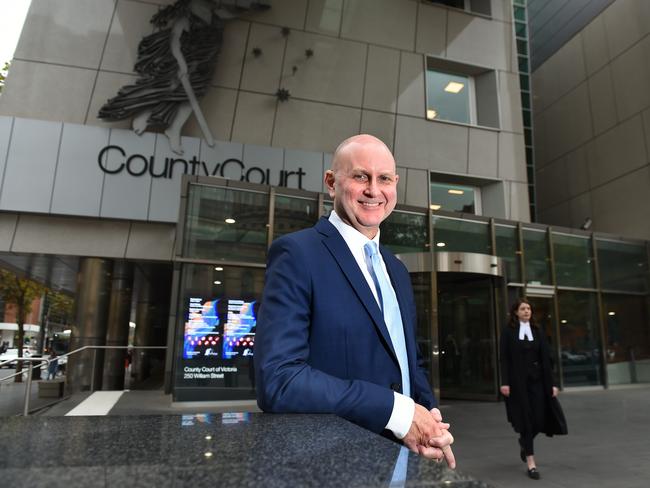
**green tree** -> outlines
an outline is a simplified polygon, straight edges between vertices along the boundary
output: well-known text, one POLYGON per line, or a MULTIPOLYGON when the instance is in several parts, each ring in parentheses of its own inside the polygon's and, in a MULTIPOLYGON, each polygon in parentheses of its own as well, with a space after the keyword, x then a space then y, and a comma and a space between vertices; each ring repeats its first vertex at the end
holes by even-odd
POLYGON ((0 93, 2 92, 8 72, 10 66, 10 62, 8 60, 4 65, 2 69, 0 71, 0 93))
MULTIPOLYGON (((17 275, 11 272, 0 269, 0 294, 5 304, 13 304, 16 308, 16 321, 18 328, 18 356, 22 358, 25 332, 24 327, 26 317, 31 312, 32 302, 38 297, 42 295, 45 289, 43 286, 31 280, 25 278, 21 278, 17 275)), ((22 362, 16 362, 16 373, 22 372, 22 362)), ((22 375, 18 374, 15 378, 16 382, 22 382, 22 375)))

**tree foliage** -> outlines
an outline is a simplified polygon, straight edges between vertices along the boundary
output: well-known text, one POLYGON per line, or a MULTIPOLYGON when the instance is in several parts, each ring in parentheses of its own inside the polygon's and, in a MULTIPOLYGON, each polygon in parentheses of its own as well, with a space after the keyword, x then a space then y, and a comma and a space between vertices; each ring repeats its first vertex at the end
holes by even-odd
POLYGON ((0 93, 1 93, 4 87, 6 78, 7 76, 10 65, 10 61, 6 61, 2 69, 0 69, 0 93))
MULTIPOLYGON (((13 304, 16 308, 16 321, 18 328, 18 341, 17 348, 19 357, 23 357, 23 346, 25 333, 24 326, 27 315, 31 312, 32 302, 38 297, 42 295, 45 290, 43 286, 38 283, 28 279, 20 277, 14 273, 6 270, 0 269, 0 294, 5 304, 13 304)), ((22 363, 17 361, 16 368, 16 373, 22 372, 22 363)), ((17 375, 14 379, 18 382, 22 380, 22 375, 17 375)))

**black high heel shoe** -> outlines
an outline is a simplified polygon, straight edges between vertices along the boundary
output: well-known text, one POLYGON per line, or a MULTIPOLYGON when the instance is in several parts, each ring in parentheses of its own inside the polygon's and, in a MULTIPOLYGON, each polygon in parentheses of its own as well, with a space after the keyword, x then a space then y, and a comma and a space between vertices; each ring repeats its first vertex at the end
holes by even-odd
POLYGON ((540 474, 536 467, 534 467, 529 469, 528 469, 527 473, 530 478, 535 480, 539 480, 540 478, 540 474))

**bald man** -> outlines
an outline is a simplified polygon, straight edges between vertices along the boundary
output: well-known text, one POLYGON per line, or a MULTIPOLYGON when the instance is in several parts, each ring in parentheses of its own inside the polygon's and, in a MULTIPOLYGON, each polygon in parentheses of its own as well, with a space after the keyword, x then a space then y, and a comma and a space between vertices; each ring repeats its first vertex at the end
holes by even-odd
POLYGON ((334 202, 334 210, 311 228, 283 236, 274 241, 269 251, 264 294, 257 323, 255 363, 258 406, 266 412, 333 413, 375 432, 400 441, 411 450, 432 459, 445 459, 450 467, 455 467, 448 424, 443 422, 416 345, 416 309, 410 279, 406 268, 386 249, 379 245, 380 225, 395 208, 398 179, 394 158, 386 145, 372 135, 357 135, 342 142, 335 151, 331 167, 324 175, 325 184, 334 202))

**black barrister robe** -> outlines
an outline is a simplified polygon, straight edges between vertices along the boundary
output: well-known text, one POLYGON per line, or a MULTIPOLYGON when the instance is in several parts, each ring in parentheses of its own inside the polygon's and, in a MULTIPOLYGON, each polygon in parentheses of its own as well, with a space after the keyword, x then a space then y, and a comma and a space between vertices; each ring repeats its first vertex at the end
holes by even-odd
MULTIPOLYGON (((524 359, 524 350, 518 343, 519 328, 514 328, 507 326, 502 331, 500 343, 501 365, 501 385, 510 385, 510 396, 506 398, 506 406, 507 418, 517 433, 521 433, 526 430, 530 430, 530 425, 526 428, 526 423, 530 422, 530 407, 526 391, 526 375, 527 369, 524 359)), ((531 327, 534 338, 534 342, 540 349, 542 372, 542 382, 545 394, 545 420, 542 432, 549 436, 567 434, 567 426, 565 418, 558 400, 552 396, 553 380, 551 358, 549 346, 539 329, 531 327)))

